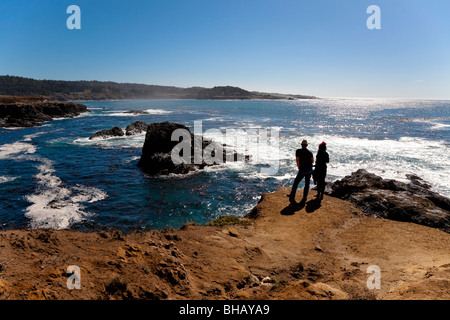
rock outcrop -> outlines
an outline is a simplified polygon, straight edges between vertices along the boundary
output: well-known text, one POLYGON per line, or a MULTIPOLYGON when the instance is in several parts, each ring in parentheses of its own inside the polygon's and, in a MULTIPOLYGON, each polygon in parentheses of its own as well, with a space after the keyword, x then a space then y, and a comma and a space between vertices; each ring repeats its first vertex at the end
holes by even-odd
POLYGON ((89 111, 85 105, 69 102, 62 102, 49 100, 43 97, 24 97, 2 96, 0 98, 0 127, 27 127, 40 126, 42 122, 53 120, 55 118, 61 118, 74 117, 89 111))
POLYGON ((127 126, 125 130, 127 136, 132 135, 140 134, 147 131, 148 125, 148 124, 142 121, 137 121, 127 126))
POLYGON ((416 175, 408 175, 407 178, 412 182, 406 183, 394 180, 385 179, 361 169, 348 176, 335 182, 330 185, 329 195, 342 199, 347 200, 355 204, 366 214, 378 217, 399 221, 412 222, 450 232, 450 199, 447 198, 431 190, 431 186, 416 175))
POLYGON ((100 131, 89 137, 90 140, 95 139, 103 139, 113 137, 117 137, 124 136, 124 133, 122 129, 118 127, 113 127, 115 128, 100 131))
MULTIPOLYGON (((199 163, 194 158, 195 152, 194 148, 195 144, 194 139, 201 139, 202 155, 206 147, 210 151, 212 156, 215 156, 215 149, 222 153, 218 156, 222 163, 227 162, 227 153, 226 146, 199 137, 195 137, 185 125, 167 122, 161 123, 153 123, 148 126, 144 145, 141 158, 137 166, 142 168, 144 172, 150 175, 166 175, 171 173, 180 174, 185 174, 195 170, 202 169, 207 166, 217 164, 215 163, 207 163, 203 160, 199 163), (175 164, 171 156, 172 150, 181 141, 172 141, 172 133, 178 129, 185 129, 189 136, 190 150, 191 154, 188 161, 179 164, 175 164)), ((238 158, 238 155, 233 152, 233 159, 235 162, 238 158)))

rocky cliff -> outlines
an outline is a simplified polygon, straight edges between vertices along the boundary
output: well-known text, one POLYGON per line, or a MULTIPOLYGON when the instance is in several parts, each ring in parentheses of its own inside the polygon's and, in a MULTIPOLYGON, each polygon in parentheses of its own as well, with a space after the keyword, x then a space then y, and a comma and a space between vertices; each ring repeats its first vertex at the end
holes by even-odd
POLYGON ((84 112, 89 112, 86 106, 81 104, 68 102, 62 102, 49 100, 43 97, 22 97, 0 96, 0 127, 8 128, 9 127, 26 127, 39 126, 42 122, 49 121, 55 118, 70 117, 74 117, 79 115, 84 112))

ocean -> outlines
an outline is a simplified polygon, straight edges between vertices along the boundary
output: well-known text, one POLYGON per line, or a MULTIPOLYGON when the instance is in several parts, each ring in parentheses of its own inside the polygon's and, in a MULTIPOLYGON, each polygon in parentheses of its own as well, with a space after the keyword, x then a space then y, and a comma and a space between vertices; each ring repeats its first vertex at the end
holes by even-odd
POLYGON ((2 229, 25 228, 42 228, 88 230, 107 228, 118 228, 124 232, 153 229, 178 228, 189 222, 203 224, 222 215, 243 216, 259 202, 261 194, 291 185, 296 174, 295 152, 304 138, 310 142, 309 148, 315 155, 319 143, 326 141, 330 158, 327 181, 334 181, 362 168, 386 178, 406 181, 406 174, 416 174, 431 184, 432 189, 450 198, 450 101, 433 101, 386 99, 321 99, 317 100, 264 100, 242 101, 180 100, 82 101, 91 111, 75 118, 57 119, 39 127, 16 129, 0 129, 0 225, 2 229), (87 139, 95 132, 117 126, 123 128, 137 120, 149 123, 167 121, 185 124, 192 128, 195 121, 201 121, 206 137, 224 143, 224 134, 231 129, 247 132, 253 130, 279 132, 278 143, 259 144, 244 135, 237 136, 236 147, 244 143, 248 144, 247 152, 252 155, 258 154, 258 161, 230 163, 209 167, 204 170, 182 176, 173 175, 158 177, 148 177, 137 166, 146 134, 98 140, 87 139), (275 162, 280 166, 273 174, 264 173, 261 168, 275 162), (146 110, 149 114, 141 115, 123 114, 129 110, 146 110))

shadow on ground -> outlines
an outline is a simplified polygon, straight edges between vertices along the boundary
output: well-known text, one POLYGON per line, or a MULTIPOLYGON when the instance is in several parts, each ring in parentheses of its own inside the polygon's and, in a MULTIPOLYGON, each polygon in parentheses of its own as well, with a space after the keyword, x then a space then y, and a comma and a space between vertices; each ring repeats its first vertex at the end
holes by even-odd
POLYGON ((301 210, 304 208, 307 213, 311 213, 315 211, 321 207, 321 199, 317 198, 314 199, 307 202, 303 199, 302 201, 298 202, 294 201, 296 200, 290 202, 289 206, 286 207, 281 210, 281 215, 292 215, 301 210))

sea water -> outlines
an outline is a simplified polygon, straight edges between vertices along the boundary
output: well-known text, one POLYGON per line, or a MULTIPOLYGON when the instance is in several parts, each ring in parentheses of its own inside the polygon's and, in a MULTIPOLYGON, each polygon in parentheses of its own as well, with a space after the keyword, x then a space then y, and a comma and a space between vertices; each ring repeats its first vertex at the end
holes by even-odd
POLYGON ((256 205, 262 193, 274 191, 283 186, 290 187, 296 174, 295 152, 304 138, 310 142, 309 148, 315 155, 319 143, 326 141, 330 158, 327 180, 334 181, 362 168, 384 177, 406 181, 406 174, 416 174, 431 184, 434 191, 450 197, 450 101, 389 100, 371 99, 320 99, 316 100, 264 100, 244 101, 154 100, 82 102, 92 111, 75 118, 59 119, 45 123, 39 127, 16 129, 0 129, 0 224, 3 229, 14 228, 95 229, 113 227, 125 231, 179 227, 188 222, 203 224, 222 215, 243 216, 256 205), (210 167, 192 174, 148 177, 137 166, 146 134, 98 140, 87 139, 95 132, 117 126, 123 128, 137 120, 149 123, 167 121, 181 123, 193 128, 194 121, 202 121, 203 130, 219 129, 207 137, 220 142, 227 129, 279 129, 279 145, 259 146, 259 154, 273 160, 275 154, 280 169, 273 175, 262 174, 258 163, 232 163, 210 167), (146 110, 148 114, 135 115, 123 113, 130 110, 146 110))

